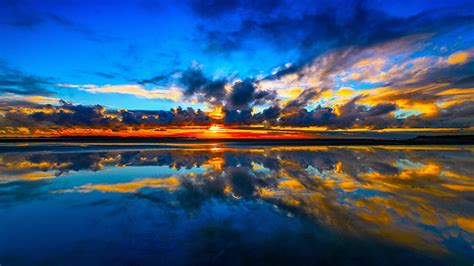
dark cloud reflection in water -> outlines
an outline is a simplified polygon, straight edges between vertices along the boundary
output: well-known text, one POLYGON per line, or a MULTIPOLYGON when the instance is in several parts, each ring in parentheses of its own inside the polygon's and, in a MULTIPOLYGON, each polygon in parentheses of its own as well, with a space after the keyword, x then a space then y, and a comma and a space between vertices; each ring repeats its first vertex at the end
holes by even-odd
POLYGON ((29 264, 213 264, 217 265, 280 264, 373 264, 468 264, 474 261, 474 178, 474 150, 469 147, 240 147, 229 145, 194 145, 186 147, 140 150, 103 149, 93 152, 82 150, 63 152, 50 148, 44 152, 0 154, 0 263, 6 265, 29 264))

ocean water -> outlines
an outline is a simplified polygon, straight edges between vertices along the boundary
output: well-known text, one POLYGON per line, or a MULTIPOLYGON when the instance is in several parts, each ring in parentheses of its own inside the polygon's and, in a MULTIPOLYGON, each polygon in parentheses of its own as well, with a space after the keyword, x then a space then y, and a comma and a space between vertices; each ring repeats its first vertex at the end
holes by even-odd
POLYGON ((391 146, 307 146, 299 147, 220 144, 168 145, 98 145, 52 144, 35 146, 19 144, 4 147, 0 153, 0 265, 275 265, 473 265, 474 258, 474 147, 434 146, 411 147, 391 146))

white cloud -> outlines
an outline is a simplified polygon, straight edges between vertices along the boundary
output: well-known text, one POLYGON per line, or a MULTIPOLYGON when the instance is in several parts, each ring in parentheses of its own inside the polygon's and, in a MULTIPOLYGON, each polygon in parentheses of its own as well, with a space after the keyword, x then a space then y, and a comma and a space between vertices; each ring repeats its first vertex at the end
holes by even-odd
POLYGON ((104 94, 115 93, 122 94, 133 95, 137 97, 149 99, 168 99, 174 101, 176 101, 180 99, 182 95, 181 91, 175 87, 163 88, 149 89, 145 89, 142 85, 134 84, 110 85, 98 86, 90 84, 79 85, 73 84, 58 84, 58 86, 70 88, 74 88, 91 93, 106 93, 104 94))

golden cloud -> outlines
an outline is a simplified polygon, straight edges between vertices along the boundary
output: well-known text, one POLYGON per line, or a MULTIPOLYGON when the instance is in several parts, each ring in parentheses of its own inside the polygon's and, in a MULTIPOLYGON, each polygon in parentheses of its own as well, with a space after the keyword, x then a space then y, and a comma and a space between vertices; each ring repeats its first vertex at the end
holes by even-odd
POLYGON ((468 52, 464 51, 460 51, 450 55, 447 60, 447 63, 452 65, 453 64, 462 64, 467 62, 470 56, 470 55, 468 52))

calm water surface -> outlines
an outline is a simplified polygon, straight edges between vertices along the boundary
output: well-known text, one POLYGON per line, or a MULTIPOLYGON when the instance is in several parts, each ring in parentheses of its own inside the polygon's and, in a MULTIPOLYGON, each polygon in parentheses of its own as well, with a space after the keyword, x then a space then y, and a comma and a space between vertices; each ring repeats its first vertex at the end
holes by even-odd
POLYGON ((305 265, 474 265, 474 147, 315 147, 239 146, 219 144, 215 145, 153 146, 135 148, 131 145, 120 147, 46 147, 27 150, 22 146, 0 151, 0 265, 89 265, 102 264, 125 265, 273 265, 280 264, 305 265))

